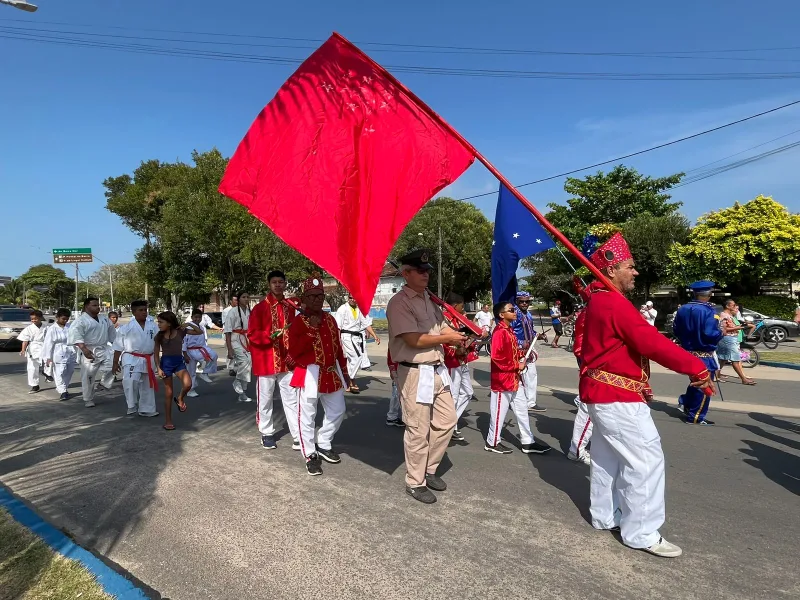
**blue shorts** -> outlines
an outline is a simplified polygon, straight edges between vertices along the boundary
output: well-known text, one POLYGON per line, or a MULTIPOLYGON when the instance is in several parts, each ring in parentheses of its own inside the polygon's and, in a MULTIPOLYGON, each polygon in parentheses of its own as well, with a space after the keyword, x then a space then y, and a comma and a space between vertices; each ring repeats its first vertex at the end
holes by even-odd
POLYGON ((160 362, 160 368, 164 373, 165 377, 169 378, 174 374, 187 369, 183 356, 162 356, 160 362))

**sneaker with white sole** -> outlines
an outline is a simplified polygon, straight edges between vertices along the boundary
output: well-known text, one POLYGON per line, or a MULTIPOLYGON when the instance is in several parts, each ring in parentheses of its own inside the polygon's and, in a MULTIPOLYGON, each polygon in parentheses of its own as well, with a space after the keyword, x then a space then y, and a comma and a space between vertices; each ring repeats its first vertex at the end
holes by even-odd
POLYGON ((521 447, 522 452, 528 454, 543 454, 551 450, 551 448, 549 445, 534 441, 533 443, 529 444, 523 444, 521 447))
POLYGON ((292 450, 296 451, 300 451, 301 449, 301 445, 299 441, 300 440, 293 440, 292 443, 292 447, 291 445, 292 450))
POLYGON ((586 451, 581 452, 580 455, 577 455, 571 451, 567 453, 567 457, 570 461, 579 462, 589 465, 591 464, 590 454, 586 451))
POLYGON ((198 392, 197 392, 193 389, 192 389, 186 393, 186 396, 189 397, 195 397, 199 396, 198 392))
POLYGON ((452 436, 452 440, 457 441, 465 441, 465 438, 461 430, 454 430, 452 436))
POLYGON ((138 413, 140 417, 144 417, 148 418, 157 417, 161 414, 160 413, 156 411, 152 411, 154 412, 140 412, 138 413))
POLYGON ((128 416, 132 416, 138 413, 138 408, 128 408, 126 414, 128 416))
POLYGON ((312 476, 318 476, 323 474, 323 471, 321 467, 321 460, 318 454, 314 453, 306 459, 306 465, 308 474, 312 476))
POLYGON ((245 394, 241 394, 240 396, 239 394, 238 401, 240 402, 244 402, 246 403, 253 402, 253 399, 249 397, 245 394))
POLYGON ((208 383, 212 383, 212 379, 207 375, 203 373, 199 373, 198 375, 197 373, 197 377, 203 381, 208 383))
POLYGON ((678 546, 669 542, 662 537, 660 537, 659 541, 655 544, 643 550, 649 553, 660 557, 671 558, 682 556, 682 549, 678 546))
POLYGON ((484 450, 490 452, 500 454, 510 454, 514 451, 500 443, 496 444, 498 445, 492 446, 485 444, 484 450))
POLYGON ((96 405, 94 402, 90 401, 86 402, 84 402, 84 406, 87 408, 95 407, 96 405))

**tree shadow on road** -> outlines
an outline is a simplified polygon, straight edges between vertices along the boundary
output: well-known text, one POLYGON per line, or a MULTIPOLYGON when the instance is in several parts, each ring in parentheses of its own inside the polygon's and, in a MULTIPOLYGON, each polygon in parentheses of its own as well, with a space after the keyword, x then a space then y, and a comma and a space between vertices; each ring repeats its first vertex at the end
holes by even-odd
MULTIPOLYGON (((743 462, 761 470, 765 476, 795 495, 800 495, 800 456, 790 453, 783 449, 750 440, 742 440, 751 447, 739 450, 744 454, 751 457, 743 462)), ((760 426, 745 424, 737 424, 742 428, 751 433, 784 447, 800 452, 800 440, 792 439, 767 430, 760 426)), ((777 428, 785 430, 792 434, 800 433, 798 425, 789 421, 758 413, 749 413, 751 418, 777 428)))

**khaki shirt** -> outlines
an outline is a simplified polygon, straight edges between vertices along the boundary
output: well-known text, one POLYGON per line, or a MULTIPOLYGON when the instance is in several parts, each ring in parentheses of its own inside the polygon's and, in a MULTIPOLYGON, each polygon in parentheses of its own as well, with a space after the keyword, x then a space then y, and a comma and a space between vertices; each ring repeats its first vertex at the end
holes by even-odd
POLYGON ((387 306, 386 313, 389 331, 389 349, 393 362, 399 362, 424 363, 429 364, 440 363, 444 361, 443 347, 439 345, 433 348, 421 349, 410 347, 400 336, 405 333, 419 333, 436 335, 440 334, 445 323, 442 312, 430 299, 427 292, 418 293, 405 286, 391 298, 387 306))

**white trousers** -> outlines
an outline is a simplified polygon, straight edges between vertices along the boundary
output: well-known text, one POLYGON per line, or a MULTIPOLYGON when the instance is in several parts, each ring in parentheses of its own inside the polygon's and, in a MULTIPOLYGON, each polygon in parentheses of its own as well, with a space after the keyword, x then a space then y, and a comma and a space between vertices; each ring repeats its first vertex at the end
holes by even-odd
POLYGON ((588 411, 595 428, 591 457, 590 495, 592 524, 595 528, 604 529, 619 525, 623 542, 634 549, 647 548, 660 540, 659 528, 665 521, 664 491, 665 487, 664 458, 659 435, 646 402, 615 402, 605 404, 589 404, 588 411), (621 512, 620 520, 616 521, 615 512, 619 508, 621 512))
POLYGON ((578 411, 575 417, 574 421, 572 437, 570 448, 570 452, 578 456, 585 451, 586 447, 592 436, 593 426, 591 419, 590 419, 587 405, 578 399, 578 411))
POLYGON ((451 391, 454 401, 456 413, 456 429, 458 421, 466 409, 473 396, 474 392, 469 365, 459 365, 461 366, 450 369, 451 383, 451 391))
POLYGON ((110 389, 113 383, 114 376, 111 372, 111 367, 108 352, 101 354, 95 349, 91 349, 95 354, 95 359, 91 361, 81 354, 81 383, 83 400, 86 403, 92 402, 95 394, 95 380, 98 372, 102 372, 101 379, 101 383, 106 389, 110 389))
POLYGON ((239 394, 245 394, 248 386, 251 380, 252 360, 250 353, 245 350, 245 348, 234 340, 232 343, 232 348, 234 352, 233 359, 233 368, 236 373, 233 385, 235 391, 239 394))
POLYGON ((205 347, 211 359, 205 363, 202 370, 198 369, 199 364, 205 360, 203 355, 200 350, 188 350, 187 353, 190 359, 186 366, 189 373, 192 381, 192 389, 197 389, 197 373, 202 372, 206 374, 212 374, 217 372, 217 362, 218 356, 216 352, 210 348, 205 347))
POLYGON ((290 386, 291 378, 291 373, 285 372, 274 375, 257 377, 257 403, 256 420, 259 431, 262 436, 266 435, 273 436, 276 431, 273 414, 273 397, 276 385, 279 389, 281 399, 289 431, 293 440, 298 440, 297 409, 297 391, 290 386))
POLYGON ((128 410, 151 414, 157 412, 156 407, 155 390, 150 387, 149 378, 147 373, 131 372, 129 367, 122 366, 122 385, 128 409, 128 410))
POLYGON ((40 359, 27 356, 27 375, 28 385, 31 387, 39 386, 40 378, 40 373, 41 363, 40 359))
POLYGON ((53 363, 53 375, 57 393, 62 394, 68 391, 68 387, 76 366, 76 361, 71 361, 66 363, 53 363))
POLYGON ((402 410, 397 385, 395 381, 392 381, 392 393, 389 404, 389 409, 386 416, 387 420, 402 419, 402 410))
POLYGON ((347 368, 350 379, 353 380, 361 368, 369 368, 371 363, 367 354, 366 349, 367 344, 365 338, 346 333, 342 333, 341 338, 343 351, 347 360, 347 368))
POLYGON ((297 408, 297 415, 299 439, 303 456, 307 457, 315 453, 317 446, 325 450, 331 450, 333 437, 340 427, 345 415, 345 401, 343 389, 330 393, 324 394, 320 393, 318 398, 307 398, 304 389, 294 388, 294 393, 298 399, 297 408), (318 401, 322 403, 324 411, 324 416, 322 425, 317 434, 316 446, 314 442, 315 422, 318 405, 318 401))
POLYGON ((527 408, 535 407, 537 402, 537 396, 538 374, 535 362, 530 362, 521 375, 522 381, 524 385, 524 393, 526 397, 527 408))
POLYGON ((513 409, 520 432, 520 442, 524 445, 533 443, 534 439, 530 424, 527 406, 527 396, 521 388, 517 391, 499 392, 492 391, 490 398, 490 423, 489 430, 486 440, 488 445, 495 446, 501 441, 502 430, 509 407, 513 409))

